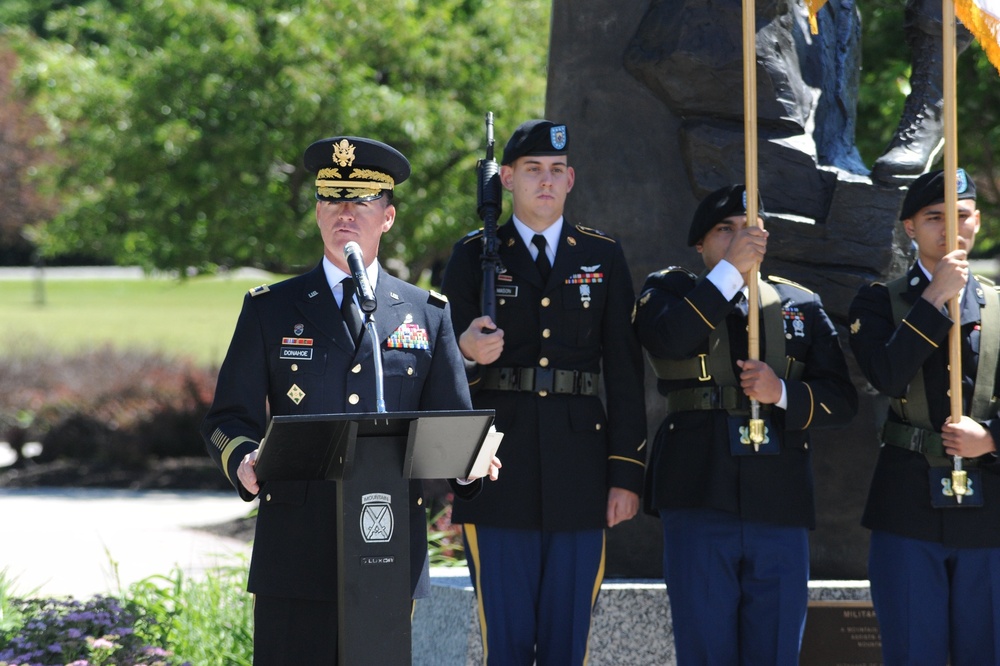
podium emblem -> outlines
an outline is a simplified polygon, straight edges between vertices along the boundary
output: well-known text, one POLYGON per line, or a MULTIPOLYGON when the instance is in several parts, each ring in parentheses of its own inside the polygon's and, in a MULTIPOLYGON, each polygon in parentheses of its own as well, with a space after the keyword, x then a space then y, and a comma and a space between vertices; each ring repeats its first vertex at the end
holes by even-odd
POLYGON ((363 539, 367 543, 378 543, 389 542, 392 536, 394 521, 391 503, 391 496, 383 493, 370 493, 362 496, 362 508, 360 520, 360 526, 363 539))

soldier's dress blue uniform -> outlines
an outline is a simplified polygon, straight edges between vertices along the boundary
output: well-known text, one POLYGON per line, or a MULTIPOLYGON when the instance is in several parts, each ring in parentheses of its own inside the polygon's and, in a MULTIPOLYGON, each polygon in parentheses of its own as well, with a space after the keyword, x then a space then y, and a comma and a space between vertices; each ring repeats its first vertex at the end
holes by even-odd
MULTIPOLYGON (((950 654, 952 665, 1000 663, 1000 529, 1000 466, 993 454, 965 463, 981 470, 982 487, 972 489, 983 497, 983 506, 960 508, 932 508, 930 479, 930 462, 924 452, 883 444, 875 467, 862 524, 873 531, 869 567, 873 598, 882 633, 883 653, 887 664, 944 664, 950 654)), ((895 324, 889 290, 881 283, 861 288, 850 309, 851 346, 863 374, 880 393, 895 398, 903 397, 919 369, 923 369, 926 398, 931 424, 938 433, 950 412, 947 339, 953 321, 920 296, 930 282, 918 264, 914 264, 906 275, 907 288, 901 295, 909 308, 904 323, 895 324)), ((968 413, 979 358, 984 290, 994 288, 971 277, 961 300, 962 380, 964 413, 968 413)), ((1000 421, 994 416, 984 422, 996 442, 1000 440, 1000 421)), ((888 410, 888 423, 905 423, 893 409, 888 410)), ((951 465, 950 457, 938 460, 939 465, 951 465)))
MULTIPOLYGON (((506 470, 498 481, 488 484, 475 502, 456 501, 452 521, 466 524, 466 534, 488 535, 493 527, 503 529, 507 544, 523 534, 519 547, 544 550, 551 540, 583 537, 596 543, 599 551, 589 580, 564 579, 549 589, 522 588, 526 567, 549 568, 535 572, 535 584, 570 569, 570 562, 539 563, 486 550, 502 548, 481 539, 471 544, 470 563, 477 565, 477 547, 488 566, 478 569, 481 605, 485 603, 485 645, 492 664, 524 663, 525 655, 534 655, 535 624, 544 624, 559 642, 549 645, 539 636, 538 663, 583 663, 592 607, 603 575, 603 540, 609 487, 642 491, 646 430, 641 351, 630 324, 635 292, 621 246, 604 233, 563 221, 550 277, 544 285, 527 246, 510 220, 499 228, 500 258, 506 271, 497 278, 497 324, 504 332, 504 349, 499 359, 489 366, 471 366, 468 377, 476 409, 496 409, 496 428, 505 435, 499 450, 506 470), (527 634, 516 657, 500 651, 509 639, 527 634), (494 373, 509 373, 504 389, 517 385, 520 390, 501 390, 494 373), (605 390, 607 412, 596 392, 601 381, 605 390), (530 369, 533 377, 513 369, 530 369)), ((481 232, 476 232, 456 243, 444 277, 443 289, 452 304, 455 331, 464 331, 481 313, 481 232)))
MULTIPOLYGON (((637 304, 635 324, 642 345, 654 362, 677 369, 657 372, 657 390, 667 398, 668 413, 656 434, 648 468, 647 509, 660 515, 664 526, 664 568, 679 664, 797 664, 807 606, 808 530, 815 527, 814 495, 808 429, 845 426, 857 411, 857 398, 834 327, 824 311, 819 296, 798 285, 774 277, 769 280, 780 301, 780 329, 774 327, 771 346, 780 356, 776 375, 785 380, 786 408, 762 406, 762 416, 770 417, 769 438, 778 438, 773 453, 754 453, 731 428, 748 424, 750 402, 739 387, 737 360, 748 358, 747 320, 737 306, 740 294, 727 298, 713 282, 681 268, 669 268, 648 276, 637 304), (717 335, 728 334, 728 350, 717 335), (719 344, 715 355, 710 349, 710 340, 719 344)), ((745 214, 725 201, 743 194, 741 189, 711 194, 705 205, 717 198, 728 208, 693 224, 691 246, 726 216, 745 214)), ((761 359, 767 361, 768 323, 761 313, 761 359)))
MULTIPOLYGON (((253 499, 236 474, 242 458, 257 448, 271 416, 285 415, 377 412, 373 348, 367 328, 357 347, 338 305, 344 288, 339 282, 347 274, 325 257, 316 268, 303 275, 252 290, 245 297, 227 355, 220 369, 214 401, 201 429, 210 454, 245 501, 253 499)), ((337 664, 337 485, 335 481, 273 481, 261 483, 259 508, 247 590, 255 594, 254 663, 268 665, 337 664)), ((388 275, 371 256, 367 272, 379 305, 373 317, 380 340, 386 411, 457 410, 472 408, 463 361, 457 345, 446 299, 388 275)), ((363 181, 379 168, 384 172, 375 183, 360 182, 347 192, 321 172, 317 198, 332 201, 370 201, 384 195, 376 188, 404 180, 410 169, 403 156, 381 143, 355 137, 317 142, 306 151, 306 165, 315 171, 310 155, 314 154, 322 167, 333 144, 360 157, 357 169, 363 181)), ((429 593, 425 512, 420 481, 413 481, 410 488, 411 581, 415 598, 429 593)), ((471 497, 482 487, 482 481, 463 486, 452 484, 457 493, 471 497)), ((338 165, 341 178, 353 177, 350 168, 338 165)))

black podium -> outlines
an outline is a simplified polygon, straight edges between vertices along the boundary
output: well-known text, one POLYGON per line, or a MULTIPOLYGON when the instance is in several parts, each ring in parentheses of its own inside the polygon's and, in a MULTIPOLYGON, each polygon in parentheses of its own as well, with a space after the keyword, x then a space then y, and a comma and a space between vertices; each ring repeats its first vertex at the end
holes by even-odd
POLYGON ((468 411, 337 414, 273 417, 260 447, 256 467, 258 480, 334 480, 338 482, 338 641, 340 666, 411 664, 409 479, 440 478, 468 478, 481 452, 495 413, 491 410, 468 411))

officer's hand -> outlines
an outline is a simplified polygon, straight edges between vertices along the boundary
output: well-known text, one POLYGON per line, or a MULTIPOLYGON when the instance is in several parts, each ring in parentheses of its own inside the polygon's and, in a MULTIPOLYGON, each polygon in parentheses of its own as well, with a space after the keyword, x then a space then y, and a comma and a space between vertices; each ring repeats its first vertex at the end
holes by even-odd
POLYGON ((746 277, 755 265, 762 262, 766 253, 766 248, 768 232, 757 226, 750 226, 739 229, 735 234, 724 257, 730 263, 746 277))
POLYGON ((930 302, 939 309, 965 288, 969 273, 969 265, 966 251, 959 249, 945 255, 936 265, 933 272, 930 285, 924 290, 922 297, 930 302))
POLYGON ((258 494, 260 489, 257 480, 257 476, 255 472, 255 463, 257 456, 257 448, 255 450, 245 455, 238 468, 237 475, 240 482, 248 492, 254 495, 258 494))
POLYGON ((497 327, 489 316, 483 316, 473 320, 467 329, 459 336, 459 346, 464 358, 482 365, 487 365, 497 360, 503 350, 503 330, 497 327), (493 332, 484 333, 483 328, 493 332))
POLYGON ((777 404, 781 398, 782 390, 781 380, 777 377, 772 368, 762 361, 758 360, 738 360, 737 365, 741 368, 740 381, 741 387, 749 398, 757 400, 760 404, 777 404))
POLYGON ((612 487, 609 491, 608 495, 607 512, 607 524, 609 528, 634 517, 638 510, 639 504, 639 496, 634 492, 622 488, 612 487))
MULTIPOLYGON (((497 481, 502 464, 499 458, 493 455, 489 471, 488 476, 482 478, 488 478, 492 481, 497 481)), ((470 482, 482 477, 474 476, 471 476, 466 480, 470 482)))
POLYGON ((997 450, 991 434, 984 426, 967 416, 963 415, 958 423, 952 424, 950 416, 942 428, 942 438, 945 450, 948 455, 956 455, 966 458, 975 458, 997 450))

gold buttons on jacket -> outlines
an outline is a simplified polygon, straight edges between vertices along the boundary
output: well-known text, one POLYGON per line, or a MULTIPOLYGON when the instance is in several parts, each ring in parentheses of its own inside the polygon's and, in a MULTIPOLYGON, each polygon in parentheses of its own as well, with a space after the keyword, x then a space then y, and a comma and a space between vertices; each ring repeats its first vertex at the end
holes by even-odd
POLYGON ((598 422, 595 426, 595 430, 599 431, 602 429, 602 425, 599 423, 598 422))
POLYGON ((362 365, 359 363, 352 367, 351 372, 355 374, 356 374, 360 373, 362 369, 362 365))
POLYGON ((551 301, 552 300, 548 297, 544 297, 541 301, 541 306, 543 307, 547 307, 550 305, 551 301))
POLYGON ((549 393, 545 390, 540 390, 537 394, 541 397, 546 397, 548 394, 549 393))
POLYGON ((296 372, 298 369, 298 365, 296 364, 292 364, 291 366, 291 370, 292 372, 296 372))
POLYGON ((421 496, 420 498, 417 498, 417 505, 420 506, 423 504, 423 500, 421 496))
POLYGON ((548 339, 551 335, 551 330, 547 328, 542 330, 542 337, 548 339))
POLYGON ((412 376, 414 374, 414 370, 413 367, 407 367, 407 368, 406 372, 408 376, 412 376))
POLYGON ((543 357, 539 359, 539 366, 544 368, 545 366, 546 368, 549 364, 549 360, 545 357, 543 357))
POLYGON ((360 402, 360 398, 358 394, 354 393, 349 396, 348 401, 351 405, 356 405, 360 402))
POLYGON ((265 498, 266 503, 267 502, 270 502, 272 498, 270 493, 268 493, 265 498))

